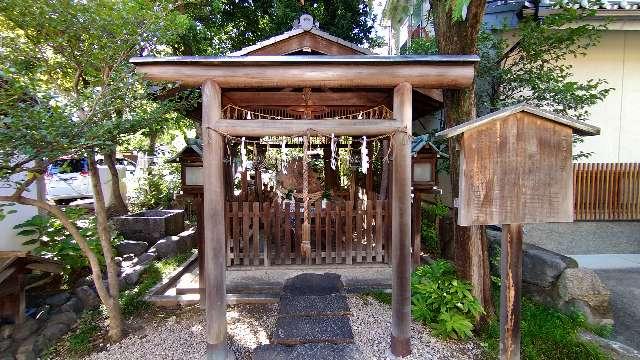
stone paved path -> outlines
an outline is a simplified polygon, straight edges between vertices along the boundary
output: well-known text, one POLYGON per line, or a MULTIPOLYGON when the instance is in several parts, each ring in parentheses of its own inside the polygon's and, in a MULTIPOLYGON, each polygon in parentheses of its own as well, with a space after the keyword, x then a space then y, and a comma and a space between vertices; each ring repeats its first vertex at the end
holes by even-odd
POLYGON ((254 351, 253 358, 257 360, 276 359, 303 359, 323 360, 357 358, 359 353, 357 347, 353 345, 354 337, 349 317, 351 314, 346 297, 343 292, 343 284, 338 274, 325 273, 327 274, 302 274, 288 280, 284 285, 280 299, 278 317, 275 328, 271 337, 271 344, 260 346, 254 351))

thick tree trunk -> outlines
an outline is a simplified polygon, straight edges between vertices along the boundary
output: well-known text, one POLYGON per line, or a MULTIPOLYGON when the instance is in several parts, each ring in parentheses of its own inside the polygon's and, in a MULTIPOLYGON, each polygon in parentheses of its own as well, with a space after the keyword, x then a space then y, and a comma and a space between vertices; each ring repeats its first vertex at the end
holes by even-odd
POLYGON ((111 178, 111 183, 112 201, 107 209, 107 213, 109 217, 126 215, 128 213, 128 209, 120 190, 120 180, 116 166, 115 159, 115 151, 111 151, 109 152, 105 152, 104 155, 105 163, 109 170, 111 178))
POLYGON ((106 307, 109 319, 109 330, 108 334, 110 339, 115 342, 119 341, 122 337, 123 333, 123 325, 120 305, 118 301, 119 295, 119 288, 118 269, 115 263, 111 243, 111 236, 109 228, 106 207, 102 190, 99 172, 95 160, 95 152, 90 151, 88 158, 91 177, 91 181, 94 198, 94 207, 96 218, 98 235, 100 239, 101 247, 107 270, 109 292, 111 299, 111 305, 106 307))
MULTIPOLYGON (((465 19, 458 21, 453 21, 452 7, 449 0, 433 0, 431 4, 434 18, 434 24, 439 52, 443 54, 477 54, 477 41, 481 23, 485 8, 486 0, 471 0, 467 8, 465 19)), ((484 227, 467 227, 455 226, 453 239, 454 261, 461 275, 473 283, 474 293, 485 309, 488 316, 492 316, 494 312, 489 285, 489 273, 487 243, 484 227)), ((458 90, 443 90, 443 96, 445 121, 448 128, 469 120, 476 117, 474 87, 458 90)), ((454 138, 449 141, 450 157, 450 174, 453 199, 458 198, 459 182, 459 152, 457 144, 458 139, 454 138)), ((457 211, 453 210, 453 217, 457 220, 457 211)))

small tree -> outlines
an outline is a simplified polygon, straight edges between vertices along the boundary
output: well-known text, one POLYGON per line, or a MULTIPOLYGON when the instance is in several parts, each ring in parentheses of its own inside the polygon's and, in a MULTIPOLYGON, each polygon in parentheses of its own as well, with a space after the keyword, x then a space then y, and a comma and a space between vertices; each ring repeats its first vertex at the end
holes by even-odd
MULTIPOLYGON (((486 113, 511 105, 523 102, 527 102, 582 121, 589 120, 590 108, 604 99, 612 89, 606 87, 606 79, 591 79, 584 81, 574 81, 570 59, 585 56, 588 49, 598 44, 602 31, 606 29, 606 25, 595 25, 588 23, 587 19, 595 13, 591 10, 578 10, 568 6, 563 6, 556 12, 539 19, 533 15, 525 18, 520 22, 513 36, 514 43, 510 47, 503 31, 482 31, 479 40, 479 51, 481 58, 478 74, 477 100, 479 113, 486 113)), ((589 153, 579 152, 575 158, 589 157, 589 153)), ((580 137, 574 140, 580 142, 580 137)))
POLYGON ((109 319, 109 337, 116 342, 122 337, 122 320, 119 303, 118 270, 114 261, 105 203, 95 159, 96 153, 112 151, 124 135, 136 132, 145 126, 146 116, 140 116, 139 109, 146 109, 147 91, 128 63, 129 56, 148 50, 175 29, 171 25, 177 23, 162 2, 120 1, 101 0, 86 2, 71 2, 63 0, 8 0, 0 3, 0 22, 3 44, 12 44, 16 47, 6 47, 1 54, 4 87, 1 96, 3 125, 0 129, 0 153, 2 157, 2 181, 16 189, 12 195, 0 197, 0 201, 5 201, 36 206, 58 218, 73 237, 88 258, 97 292, 106 307, 109 319), (97 227, 106 268, 108 287, 103 283, 102 270, 96 256, 78 230, 60 209, 45 202, 25 196, 25 190, 46 171, 43 166, 30 166, 32 162, 52 160, 64 155, 87 155, 89 160, 97 227), (15 175, 24 175, 23 179, 15 180, 15 175))

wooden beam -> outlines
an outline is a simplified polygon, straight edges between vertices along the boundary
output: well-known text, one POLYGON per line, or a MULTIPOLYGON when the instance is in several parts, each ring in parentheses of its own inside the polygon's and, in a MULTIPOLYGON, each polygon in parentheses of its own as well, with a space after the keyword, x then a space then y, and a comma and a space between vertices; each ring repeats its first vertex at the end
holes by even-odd
POLYGON ((520 360, 520 317, 521 295, 522 261, 522 248, 523 228, 522 224, 504 224, 502 228, 501 251, 501 280, 500 303, 500 360, 520 360))
MULTIPOLYGON (((258 106, 282 106, 305 105, 305 101, 301 92, 234 91, 228 91, 223 94, 224 100, 232 104, 239 106, 255 105, 258 106)), ((385 92, 362 92, 315 92, 311 94, 309 105, 328 106, 376 106, 384 104, 389 94, 385 92)))
POLYGON ((443 101, 443 93, 442 89, 434 89, 420 88, 415 89, 415 90, 424 95, 429 97, 438 102, 442 103, 443 101))
POLYGON ((285 65, 255 64, 238 65, 234 64, 212 65, 193 63, 178 64, 166 63, 140 63, 136 69, 148 79, 162 81, 179 81, 184 85, 198 86, 208 79, 215 79, 219 86, 226 88, 240 88, 321 87, 348 88, 354 87, 389 88, 405 82, 417 87, 436 88, 466 88, 472 85, 474 74, 474 62, 453 62, 430 64, 421 63, 359 64, 318 64, 310 63, 302 65, 298 64, 285 65))
POLYGON ((255 137, 268 136, 290 136, 303 134, 310 129, 312 135, 314 131, 323 134, 329 134, 333 133, 337 136, 371 136, 385 134, 406 129, 407 126, 396 120, 339 120, 333 119, 311 120, 228 120, 220 120, 211 128, 219 132, 233 136, 255 137))
POLYGON ((407 129, 409 133, 396 133, 392 138, 393 157, 392 172, 392 192, 393 200, 391 204, 392 220, 392 319, 391 339, 391 351, 393 355, 403 357, 407 356, 411 353, 410 336, 411 314, 411 289, 410 284, 411 262, 411 161, 410 154, 412 115, 412 86, 408 83, 401 83, 394 89, 394 104, 393 109, 396 119, 407 129))
MULTIPOLYGON (((225 201, 223 171, 224 138, 215 132, 203 131, 203 159, 204 199, 203 203, 205 227, 204 226, 205 273, 200 275, 205 276, 206 284, 206 317, 207 331, 206 335, 207 349, 207 359, 226 359, 228 352, 226 340, 225 259, 225 234, 224 207, 225 201)), ((218 84, 211 80, 206 80, 202 87, 203 117, 203 130, 215 125, 219 120, 221 112, 221 90, 218 84)))

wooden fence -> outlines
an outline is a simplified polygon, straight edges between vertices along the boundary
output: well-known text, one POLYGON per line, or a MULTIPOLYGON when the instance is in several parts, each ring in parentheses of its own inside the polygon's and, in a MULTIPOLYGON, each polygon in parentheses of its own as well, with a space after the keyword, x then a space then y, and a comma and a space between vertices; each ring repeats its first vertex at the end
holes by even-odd
POLYGON ((227 202, 225 219, 226 237, 226 266, 260 266, 298 264, 321 264, 388 263, 390 258, 390 225, 386 199, 355 203, 348 201, 341 203, 328 203, 324 208, 320 199, 310 207, 311 231, 311 254, 308 258, 301 255, 301 232, 303 220, 303 207, 301 202, 291 203, 227 202))
POLYGON ((640 164, 636 163, 576 163, 574 167, 574 204, 575 220, 640 220, 640 164))

